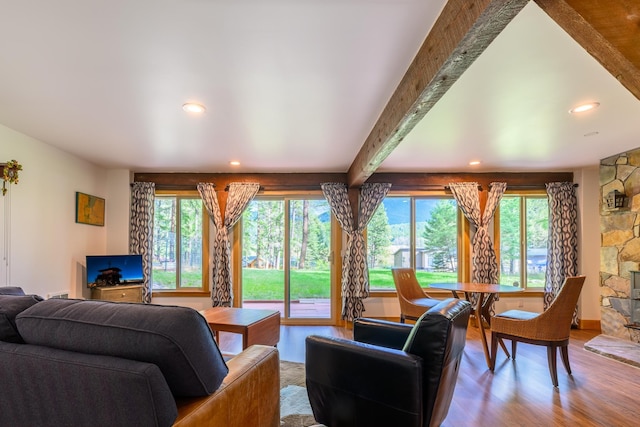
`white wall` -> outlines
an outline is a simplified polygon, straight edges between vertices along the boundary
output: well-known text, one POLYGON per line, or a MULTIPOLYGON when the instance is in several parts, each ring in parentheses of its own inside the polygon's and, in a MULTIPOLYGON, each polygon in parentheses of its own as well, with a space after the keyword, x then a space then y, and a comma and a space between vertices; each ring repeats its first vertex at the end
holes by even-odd
POLYGON ((600 282, 599 278, 600 270, 600 216, 599 207, 600 199, 599 166, 589 167, 574 172, 574 179, 579 185, 577 193, 579 208, 578 232, 579 238, 579 273, 585 275, 586 279, 579 301, 579 318, 583 320, 601 320, 600 299, 600 282))
POLYGON ((8 250, 8 261, 2 263, 0 286, 14 285, 21 286, 28 292, 45 296, 60 291, 68 291, 71 297, 87 297, 88 293, 83 284, 85 256, 90 253, 105 253, 107 230, 109 226, 109 214, 105 219, 105 228, 75 223, 75 196, 78 191, 105 198, 109 207, 109 199, 107 183, 107 172, 103 169, 41 142, 0 125, 0 162, 16 159, 23 167, 18 185, 12 185, 5 197, 0 196, 0 210, 4 226, 0 224, 3 235, 0 244, 1 254, 8 250))
POLYGON ((130 208, 130 184, 132 180, 131 174, 129 170, 121 169, 113 169, 106 172, 106 180, 108 199, 106 205, 107 234, 106 239, 106 254, 129 254, 129 230, 130 208))
MULTIPOLYGON (((7 251, 7 261, 0 260, 0 286, 22 286, 26 292, 48 297, 51 293, 68 292, 71 298, 90 298, 90 291, 85 287, 86 273, 86 255, 128 253, 131 171, 123 169, 106 170, 39 141, 0 125, 0 163, 15 159, 24 167, 18 184, 10 187, 6 197, 0 197, 0 256, 7 251), (105 226, 101 227, 75 223, 75 195, 77 191, 105 198, 105 226)), ((211 298, 155 298, 154 303, 189 306, 200 310, 211 306, 211 298)))

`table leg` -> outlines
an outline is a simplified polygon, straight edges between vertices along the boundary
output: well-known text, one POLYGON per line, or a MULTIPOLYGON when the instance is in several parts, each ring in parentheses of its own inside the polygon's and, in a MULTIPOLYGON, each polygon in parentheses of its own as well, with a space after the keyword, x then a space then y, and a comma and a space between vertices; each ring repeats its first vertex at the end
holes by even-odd
POLYGON ((248 346, 248 329, 245 329, 242 334, 243 346, 243 350, 247 348, 248 346))
MULTIPOLYGON (((488 294, 485 300, 482 305, 482 312, 481 316, 484 321, 491 327, 491 316, 490 312, 491 306, 495 299, 495 294, 488 294)), ((500 338, 499 343, 505 354, 507 358, 511 357, 503 341, 500 338)))
POLYGON ((487 366, 490 366, 490 359, 488 345, 485 331, 482 319, 482 315, 483 301, 485 297, 484 293, 477 293, 478 297, 475 310, 478 326, 480 333, 482 341, 487 366))
MULTIPOLYGON (((474 309, 475 313, 474 313, 480 333, 487 366, 490 366, 490 358, 488 345, 485 328, 484 327, 484 321, 487 321, 487 324, 490 325, 490 316, 489 308, 495 297, 495 295, 491 293, 487 294, 476 292, 477 296, 477 301, 474 309)), ((498 340, 507 357, 510 357, 503 340, 498 340)), ((470 301, 470 293, 465 291, 465 297, 467 301, 470 301)), ((452 291, 455 297, 459 298, 456 292, 452 291)))

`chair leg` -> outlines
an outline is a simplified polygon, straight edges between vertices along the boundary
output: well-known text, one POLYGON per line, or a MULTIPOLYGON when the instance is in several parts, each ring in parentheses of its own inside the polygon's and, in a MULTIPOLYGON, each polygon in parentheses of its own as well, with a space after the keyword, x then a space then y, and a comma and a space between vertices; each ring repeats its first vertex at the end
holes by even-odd
POLYGON ((514 361, 516 357, 516 355, 517 341, 513 339, 512 340, 512 356, 511 356, 514 361))
POLYGON ((558 387, 557 369, 556 358, 556 347, 551 345, 552 346, 547 346, 547 350, 549 369, 552 381, 554 387, 558 387))
POLYGON ((405 318, 404 314, 401 314, 400 317, 400 323, 405 323, 406 318, 405 318))
POLYGON ((507 349, 505 345, 503 340, 501 338, 498 340, 500 345, 504 352, 507 358, 510 358, 510 354, 507 349))
POLYGON ((501 339, 496 336, 496 333, 492 332, 491 339, 491 348, 490 361, 490 365, 489 367, 490 371, 494 371, 497 353, 498 341, 500 340, 501 342, 501 339))
POLYGON ((569 360, 568 351, 568 347, 569 346, 565 345, 560 347, 561 355, 564 366, 568 374, 571 375, 571 370, 569 360))

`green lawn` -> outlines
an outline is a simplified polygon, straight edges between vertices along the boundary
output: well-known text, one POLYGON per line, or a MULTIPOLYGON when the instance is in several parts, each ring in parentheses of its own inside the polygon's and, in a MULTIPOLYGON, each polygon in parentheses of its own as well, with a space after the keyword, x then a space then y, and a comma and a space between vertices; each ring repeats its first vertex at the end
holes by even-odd
MULTIPOLYGON (((250 269, 246 267, 243 271, 243 299, 248 300, 283 300, 283 293, 284 271, 278 270, 250 269)), ((303 298, 330 298, 330 271, 291 270, 291 300, 303 298)), ((368 271, 372 289, 394 290, 395 288, 390 269, 372 269, 368 271)), ((457 282, 457 273, 440 273, 419 271, 417 275, 419 282, 425 286, 429 283, 442 282, 457 282)))
MULTIPOLYGON (((173 271, 153 270, 153 282, 162 289, 175 289, 176 273, 173 271)), ((202 281, 202 273, 199 271, 186 271, 182 273, 181 278, 183 283, 182 287, 201 287, 202 281)))
MULTIPOLYGON (((243 268, 243 300, 283 301, 284 297, 284 270, 279 270, 243 268)), ((326 270, 319 271, 313 270, 291 270, 291 299, 296 300, 308 298, 330 298, 330 271, 326 270)), ((395 290, 391 270, 387 269, 369 269, 370 286, 372 290, 395 290)), ((452 282, 457 282, 457 272, 431 272, 417 270, 416 275, 419 282, 425 288, 431 283, 452 282)), ((153 274, 154 282, 161 285, 166 289, 174 288, 175 273, 155 270, 153 274)), ((185 272, 182 276, 184 287, 199 287, 201 282, 201 274, 197 272, 185 272)), ((544 273, 529 274, 529 286, 544 286, 544 273)), ((519 276, 502 275, 501 284, 510 284, 519 280, 519 276)))
MULTIPOLYGON (((244 268, 242 273, 243 279, 243 299, 248 300, 283 300, 284 292, 283 288, 284 278, 284 270, 273 270, 244 268)), ((295 300, 303 298, 330 298, 330 271, 326 270, 322 271, 306 270, 292 270, 290 280, 290 299, 295 300)))
MULTIPOLYGON (((372 289, 395 290, 395 286, 393 280, 391 270, 387 269, 369 269, 369 276, 370 286, 372 289)), ((418 270, 416 273, 417 280, 423 287, 427 287, 429 283, 438 283, 447 282, 445 283, 457 282, 457 272, 431 272, 418 270)))

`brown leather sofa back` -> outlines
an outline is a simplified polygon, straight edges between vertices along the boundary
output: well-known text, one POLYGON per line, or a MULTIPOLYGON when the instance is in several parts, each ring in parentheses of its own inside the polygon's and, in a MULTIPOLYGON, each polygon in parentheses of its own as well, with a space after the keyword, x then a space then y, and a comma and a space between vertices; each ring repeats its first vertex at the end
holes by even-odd
POLYGON ((280 383, 279 358, 278 350, 273 347, 253 345, 227 362, 230 371, 217 391, 210 396, 201 398, 178 399, 176 403, 178 407, 178 417, 174 425, 176 427, 196 426, 201 427, 244 427, 248 426, 275 427, 280 425, 280 399, 279 395, 280 383))

